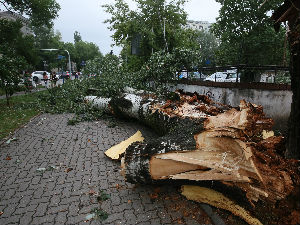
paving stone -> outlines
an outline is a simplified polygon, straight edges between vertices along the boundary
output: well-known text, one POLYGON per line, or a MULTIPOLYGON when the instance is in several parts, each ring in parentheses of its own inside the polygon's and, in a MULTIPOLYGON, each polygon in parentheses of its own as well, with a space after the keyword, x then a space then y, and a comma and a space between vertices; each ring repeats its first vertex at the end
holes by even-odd
POLYGON ((26 212, 24 215, 20 216, 20 224, 25 225, 30 225, 33 218, 33 216, 34 212, 26 212))
POLYGON ((59 212, 56 217, 55 220, 56 224, 65 224, 67 221, 67 216, 68 212, 59 212))
MULTIPOLYGON (((2 156, 10 155, 12 160, 0 160, 0 211, 4 211, 0 218, 0 225, 16 224, 29 225, 52 224, 58 225, 77 224, 93 225, 100 224, 124 224, 128 225, 139 224, 167 224, 176 223, 175 219, 182 218, 182 211, 177 212, 171 209, 177 201, 187 201, 186 208, 192 210, 195 204, 182 199, 173 200, 172 192, 178 194, 175 187, 163 186, 159 198, 154 200, 149 197, 155 187, 151 186, 136 186, 125 182, 124 178, 120 174, 120 167, 119 162, 112 161, 104 155, 104 151, 134 134, 137 130, 141 130, 145 137, 155 136, 150 130, 138 124, 131 122, 117 121, 118 125, 113 128, 108 128, 108 122, 104 120, 89 122, 82 122, 73 126, 68 126, 67 121, 74 116, 70 114, 53 115, 49 114, 42 114, 34 119, 14 134, 17 140, 8 145, 4 142, 0 147, 2 156), (85 221, 85 218, 94 208, 105 211, 109 214, 108 219, 104 221, 96 220, 85 221), (109 194, 110 198, 102 203, 97 201, 96 193, 89 194, 92 189, 96 192, 102 190, 109 194), (46 171, 38 172, 37 169, 45 167, 46 171), (15 163, 18 158, 21 163, 15 163), (51 165, 57 167, 51 169, 51 165)), ((185 224, 196 222, 191 219, 186 219, 185 224)))

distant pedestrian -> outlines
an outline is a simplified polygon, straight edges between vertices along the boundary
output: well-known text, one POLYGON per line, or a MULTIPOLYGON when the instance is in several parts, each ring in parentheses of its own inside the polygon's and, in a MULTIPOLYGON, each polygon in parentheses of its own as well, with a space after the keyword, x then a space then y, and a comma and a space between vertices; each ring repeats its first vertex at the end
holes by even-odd
POLYGON ((79 72, 76 72, 75 75, 75 79, 78 79, 78 76, 79 72))
POLYGON ((53 72, 51 74, 51 87, 56 87, 57 80, 58 80, 56 76, 56 74, 57 73, 53 72))
POLYGON ((24 75, 24 84, 26 88, 26 91, 32 92, 31 91, 33 87, 32 84, 31 75, 26 71, 24 75))
POLYGON ((49 86, 47 85, 48 81, 48 77, 46 72, 43 73, 43 78, 45 85, 45 87, 49 86))

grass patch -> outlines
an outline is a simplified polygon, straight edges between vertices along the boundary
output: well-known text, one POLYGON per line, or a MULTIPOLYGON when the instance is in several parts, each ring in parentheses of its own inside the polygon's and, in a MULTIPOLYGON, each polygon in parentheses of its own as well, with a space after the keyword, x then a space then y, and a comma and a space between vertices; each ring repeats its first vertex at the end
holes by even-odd
POLYGON ((1 88, 0 89, 0 96, 5 95, 5 90, 1 88))
POLYGON ((15 130, 23 125, 28 122, 31 118, 35 116, 40 112, 38 106, 37 101, 37 97, 38 93, 29 93, 31 94, 27 94, 19 96, 12 96, 10 100, 10 104, 9 108, 6 104, 6 99, 0 99, 0 139, 2 139, 7 136, 15 130))

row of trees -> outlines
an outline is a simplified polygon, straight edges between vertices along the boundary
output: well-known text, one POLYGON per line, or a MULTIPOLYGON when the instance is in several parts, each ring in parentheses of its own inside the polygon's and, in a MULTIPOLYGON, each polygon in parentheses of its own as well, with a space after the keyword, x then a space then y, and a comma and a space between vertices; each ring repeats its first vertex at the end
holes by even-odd
POLYGON ((281 1, 279 0, 270 0, 261 6, 261 2, 249 0, 216 0, 222 5, 219 16, 210 33, 183 28, 186 23, 187 15, 184 9, 185 0, 174 0, 170 1, 162 0, 135 0, 137 6, 137 10, 131 10, 128 5, 124 0, 116 0, 114 4, 107 5, 103 5, 104 9, 112 16, 106 22, 114 33, 112 37, 117 45, 122 47, 121 55, 126 64, 134 71, 139 70, 150 58, 153 53, 160 52, 172 54, 175 49, 190 49, 192 54, 197 53, 197 60, 188 63, 183 67, 197 67, 205 65, 208 60, 211 64, 224 65, 244 64, 253 65, 281 65, 286 62, 287 50, 285 44, 285 29, 283 26, 278 34, 274 32, 272 22, 269 18, 269 13, 277 7, 281 1), (134 46, 138 46, 137 50, 132 51, 134 46))
MULTIPOLYGON (((127 70, 134 72, 134 77, 138 84, 147 81, 162 83, 171 79, 175 72, 184 67, 189 68, 204 65, 208 58, 215 65, 228 65, 245 64, 253 66, 266 65, 282 65, 287 66, 289 62, 289 50, 287 46, 287 29, 284 25, 279 28, 279 32, 275 32, 273 26, 274 21, 270 19, 272 13, 284 0, 255 1, 251 0, 215 0, 221 4, 220 14, 211 31, 213 35, 189 30, 183 28, 186 22, 186 14, 183 9, 185 0, 173 0, 169 1, 163 0, 134 0, 137 4, 137 11, 130 10, 124 0, 115 0, 115 4, 103 6, 107 12, 111 14, 111 18, 106 21, 113 32, 113 37, 115 44, 122 47, 122 60, 127 70), (138 50, 131 47, 138 46, 138 50)), ((298 136, 299 125, 290 130, 289 136, 290 144, 287 155, 291 157, 299 158, 297 146, 293 145, 298 136)), ((256 75, 254 71, 248 71, 242 74, 241 80, 248 81, 253 81, 256 75)), ((122 69, 116 70, 116 79, 128 76, 123 65, 122 69)), ((294 109, 290 118, 296 118, 299 113, 294 109)), ((293 59, 300 52, 294 47, 293 59)), ((299 10, 291 1, 294 9, 299 10)), ((299 99, 293 98, 293 104, 299 99)), ((284 1, 287 6, 290 1, 284 1)), ((290 124, 296 124, 291 119, 290 124)))
POLYGON ((68 57, 57 58, 59 54, 65 56, 64 51, 58 52, 39 51, 41 49, 64 49, 69 51, 72 57, 71 60, 77 64, 77 69, 81 69, 82 65, 81 62, 89 60, 101 55, 99 48, 93 43, 83 41, 78 31, 74 33, 74 43, 64 43, 59 32, 54 32, 53 27, 53 20, 58 16, 58 12, 60 8, 59 4, 54 0, 48 0, 38 1, 34 0, 22 1, 4 0, 0 1, 1 7, 9 11, 23 15, 29 18, 29 23, 34 35, 25 35, 20 31, 23 26, 21 20, 14 21, 6 19, 0 19, 0 88, 4 90, 8 99, 15 91, 19 90, 19 84, 22 78, 20 74, 25 71, 42 70, 47 69, 48 71, 54 68, 66 68, 67 60, 68 57))
MULTIPOLYGON (((63 42, 59 31, 54 32, 53 28, 49 28, 45 27, 40 27, 35 29, 37 47, 40 49, 59 49, 68 50, 71 56, 71 61, 76 63, 77 70, 81 70, 84 65, 82 62, 86 62, 87 60, 91 60, 102 55, 97 45, 91 42, 83 41, 81 36, 79 32, 77 31, 74 32, 74 42, 63 42)), ((39 54, 41 60, 39 60, 38 68, 43 69, 44 65, 43 61, 46 61, 48 66, 47 69, 50 70, 53 68, 67 68, 66 65, 68 61, 68 57, 64 51, 59 52, 57 51, 50 52, 48 51, 40 51, 39 54)))
MULTIPOLYGON (((0 43, 1 41, 0 50, 0 88, 5 90, 8 105, 9 103, 9 96, 13 94, 14 91, 17 90, 20 79, 19 75, 20 71, 33 68, 38 62, 37 51, 35 40, 33 36, 24 36, 20 30, 23 25, 20 21, 13 21, 2 19, 0 21, 0 43)), ((34 0, 22 1, 4 0, 0 2, 7 10, 19 13, 28 16, 33 27, 45 26, 49 28, 53 25, 52 20, 56 18, 59 7, 55 0, 36 1, 34 0)))
MULTIPOLYGON (((129 73, 136 84, 150 82, 155 83, 154 88, 174 78, 174 74, 182 69, 193 70, 204 66, 245 64, 253 66, 266 65, 282 65, 287 54, 287 49, 285 45, 285 30, 283 26, 279 33, 275 33, 268 13, 277 7, 281 0, 271 0, 263 4, 249 0, 217 0, 221 5, 220 14, 210 32, 186 29, 187 15, 184 9, 185 0, 174 0, 170 1, 162 0, 135 0, 137 8, 133 11, 124 0, 116 0, 113 4, 103 5, 104 10, 112 16, 105 21, 113 33, 112 37, 116 45, 122 47, 121 58, 117 66, 122 65, 122 69, 118 68, 117 73, 125 73, 121 76, 127 76, 125 70, 129 73)), ((93 74, 106 73, 101 69, 102 58, 89 62, 86 71, 93 74)), ((253 81, 256 74, 252 71, 248 71, 241 76, 244 81, 253 81)), ((109 76, 113 80, 113 75, 109 76)))
MULTIPOLYGON (((217 45, 216 38, 212 35, 201 31, 197 31, 183 28, 186 23, 187 15, 183 7, 186 0, 173 0, 168 3, 164 0, 135 0, 137 6, 137 10, 131 10, 128 4, 123 0, 116 0, 114 4, 108 5, 102 5, 107 13, 111 14, 111 18, 105 21, 109 25, 109 29, 114 31, 113 38, 115 44, 122 47, 121 56, 132 71, 138 71, 150 58, 153 53, 159 52, 172 53, 176 49, 192 49, 200 54, 200 57, 196 64, 203 64, 207 57, 214 59, 214 51, 217 45)), ((188 67, 191 65, 181 65, 188 67)))

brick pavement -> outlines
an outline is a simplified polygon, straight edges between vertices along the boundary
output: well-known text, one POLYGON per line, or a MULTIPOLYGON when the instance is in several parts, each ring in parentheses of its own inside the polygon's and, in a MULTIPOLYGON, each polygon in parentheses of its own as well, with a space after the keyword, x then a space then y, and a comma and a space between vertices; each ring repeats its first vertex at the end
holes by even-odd
POLYGON ((13 224, 129 224, 212 224, 212 222, 202 209, 200 204, 188 201, 179 194, 178 187, 169 185, 157 186, 137 186, 126 182, 120 173, 120 164, 107 158, 104 153, 108 148, 131 136, 139 129, 145 137, 155 135, 143 126, 130 122, 118 121, 117 127, 109 128, 109 121, 83 122, 73 126, 67 126, 67 120, 73 118, 71 114, 52 115, 48 114, 42 114, 34 119, 24 127, 17 131, 14 136, 17 139, 9 144, 5 143, 0 146, 0 213, 0 225, 13 224), (86 221, 86 217, 94 208, 108 212, 108 218, 103 221, 96 219, 86 221), (100 190, 110 195, 110 199, 99 201, 96 195, 100 190), (36 171, 40 168, 45 168, 45 171, 36 171))

